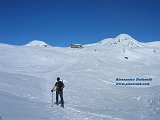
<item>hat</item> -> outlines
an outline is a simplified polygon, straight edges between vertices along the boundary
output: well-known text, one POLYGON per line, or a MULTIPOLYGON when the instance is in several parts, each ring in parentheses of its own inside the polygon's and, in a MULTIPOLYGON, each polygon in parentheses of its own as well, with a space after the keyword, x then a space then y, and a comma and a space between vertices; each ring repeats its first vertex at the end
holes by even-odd
POLYGON ((61 78, 57 77, 57 81, 60 81, 60 79, 61 78))

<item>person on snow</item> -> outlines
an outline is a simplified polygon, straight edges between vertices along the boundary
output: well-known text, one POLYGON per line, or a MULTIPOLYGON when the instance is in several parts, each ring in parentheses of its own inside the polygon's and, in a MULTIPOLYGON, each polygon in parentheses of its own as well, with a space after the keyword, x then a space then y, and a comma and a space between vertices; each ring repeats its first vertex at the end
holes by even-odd
POLYGON ((59 98, 60 95, 61 102, 60 102, 62 107, 64 107, 63 93, 64 84, 61 80, 60 82, 60 78, 58 77, 57 76, 57 81, 54 86, 52 90, 51 91, 51 92, 56 91, 56 103, 58 106, 59 102, 58 100, 59 98))

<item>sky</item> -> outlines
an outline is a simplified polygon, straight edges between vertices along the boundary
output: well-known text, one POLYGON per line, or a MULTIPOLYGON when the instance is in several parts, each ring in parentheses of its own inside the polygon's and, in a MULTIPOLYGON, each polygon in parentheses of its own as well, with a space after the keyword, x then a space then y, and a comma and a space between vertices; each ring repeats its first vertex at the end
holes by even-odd
POLYGON ((16 45, 23 45, 33 40, 41 40, 51 45, 64 47, 68 46, 72 43, 87 44, 95 43, 103 39, 108 38, 113 38, 122 33, 125 33, 130 35, 137 40, 141 42, 160 41, 160 1, 158 0, 0 0, 0 43, 4 43, 16 45))

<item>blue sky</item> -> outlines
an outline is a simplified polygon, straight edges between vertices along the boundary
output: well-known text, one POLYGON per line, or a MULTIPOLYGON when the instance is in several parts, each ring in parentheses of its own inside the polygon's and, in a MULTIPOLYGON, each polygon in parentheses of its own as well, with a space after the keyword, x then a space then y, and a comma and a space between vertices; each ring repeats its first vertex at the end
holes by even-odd
POLYGON ((115 37, 121 33, 125 33, 130 35, 139 41, 144 42, 152 41, 156 41, 160 40, 160 0, 0 0, 0 42, 3 43, 19 45, 23 45, 27 43, 32 40, 36 39, 41 40, 49 44, 59 46, 69 46, 70 43, 75 43, 88 44, 97 42, 105 38, 111 37, 115 37))

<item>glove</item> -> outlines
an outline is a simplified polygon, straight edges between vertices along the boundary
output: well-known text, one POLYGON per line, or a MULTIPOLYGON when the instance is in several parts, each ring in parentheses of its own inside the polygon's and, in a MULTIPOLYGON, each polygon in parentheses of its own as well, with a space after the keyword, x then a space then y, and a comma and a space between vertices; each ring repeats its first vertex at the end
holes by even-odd
POLYGON ((50 91, 53 92, 53 89, 50 91))

